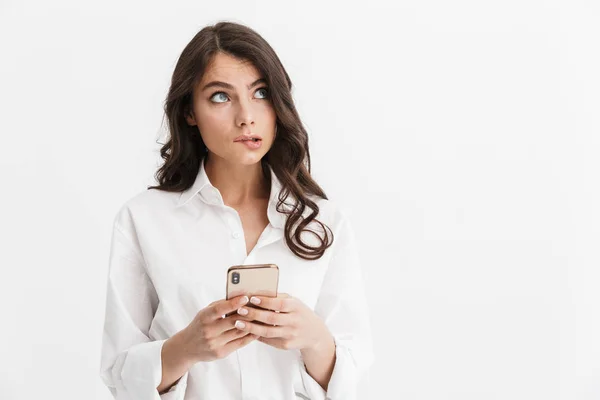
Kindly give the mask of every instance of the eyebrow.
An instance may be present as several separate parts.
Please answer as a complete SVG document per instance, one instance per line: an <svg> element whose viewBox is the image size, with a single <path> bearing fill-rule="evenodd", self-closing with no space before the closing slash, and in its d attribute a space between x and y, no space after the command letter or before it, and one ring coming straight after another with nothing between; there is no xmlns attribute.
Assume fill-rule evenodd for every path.
<svg viewBox="0 0 600 400"><path fill-rule="evenodd" d="M218 81L212 81L203 86L201 90L202 91L212 87L220 87L232 90L235 88L230 84L224 82ZM259 78L251 84L247 86L248 90L249 90L255 86L262 83L266 84L266 80L263 78Z"/></svg>

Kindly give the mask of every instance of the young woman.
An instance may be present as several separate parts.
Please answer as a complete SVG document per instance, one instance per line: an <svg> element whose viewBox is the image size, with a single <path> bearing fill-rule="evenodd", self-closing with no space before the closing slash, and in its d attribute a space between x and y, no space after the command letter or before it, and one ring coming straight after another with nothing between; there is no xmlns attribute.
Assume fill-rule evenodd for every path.
<svg viewBox="0 0 600 400"><path fill-rule="evenodd" d="M308 137L292 100L292 82L273 49L259 34L245 26L225 21L202 29L184 49L175 68L165 106L171 135L160 151L164 162L156 175L158 183L128 200L116 214L111 245L100 375L116 399L271 400L312 399L348 400L356 397L356 383L373 361L370 325L357 248L352 227L344 212L330 200L311 176ZM225 301L227 270L231 265L276 264L279 268L278 297L240 296Z"/></svg>

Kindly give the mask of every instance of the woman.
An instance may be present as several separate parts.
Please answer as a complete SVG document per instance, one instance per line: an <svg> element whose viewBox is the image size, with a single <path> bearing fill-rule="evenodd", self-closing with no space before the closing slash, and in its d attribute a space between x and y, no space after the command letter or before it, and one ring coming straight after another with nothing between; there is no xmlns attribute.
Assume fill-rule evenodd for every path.
<svg viewBox="0 0 600 400"><path fill-rule="evenodd" d="M171 136L160 152L165 162L157 172L158 184L128 200L115 216L108 277L105 320L102 346L101 377L116 399L204 399L215 400L318 399L345 400L356 398L356 383L373 361L371 335L356 243L349 220L311 177L308 137L295 108L291 93L292 83L275 52L263 38L248 27L227 21L202 29L184 49L175 68L165 106ZM280 270L278 297L244 296L224 300L227 269L233 265L276 264Z"/></svg>

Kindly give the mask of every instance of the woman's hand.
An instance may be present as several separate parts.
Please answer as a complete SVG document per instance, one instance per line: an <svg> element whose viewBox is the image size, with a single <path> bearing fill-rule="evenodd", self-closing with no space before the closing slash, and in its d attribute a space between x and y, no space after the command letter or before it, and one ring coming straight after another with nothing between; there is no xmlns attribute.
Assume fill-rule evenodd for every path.
<svg viewBox="0 0 600 400"><path fill-rule="evenodd" d="M240 331L259 336L257 340L280 349L298 349L308 351L315 351L322 347L330 345L333 340L332 336L323 320L301 301L284 293L279 293L277 298L260 296L252 296L251 303L261 308L247 307L240 307L237 311L239 319L234 326ZM265 325L247 321L259 321L267 325Z"/></svg>
<svg viewBox="0 0 600 400"><path fill-rule="evenodd" d="M193 363L200 361L211 361L225 357L234 351L248 344L257 338L257 336L234 328L235 320L246 319L235 313L238 308L248 303L248 296L239 296L228 300L220 300L212 303L198 312L189 325L181 331L183 346Z"/></svg>

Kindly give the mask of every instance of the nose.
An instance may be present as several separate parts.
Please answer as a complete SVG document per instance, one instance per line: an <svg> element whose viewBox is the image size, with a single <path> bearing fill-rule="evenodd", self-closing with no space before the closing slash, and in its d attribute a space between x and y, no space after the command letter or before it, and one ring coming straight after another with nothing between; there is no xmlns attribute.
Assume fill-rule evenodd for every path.
<svg viewBox="0 0 600 400"><path fill-rule="evenodd" d="M245 99L239 102L236 125L241 127L244 123L248 126L253 126L254 122L254 119L252 107L251 100Z"/></svg>

